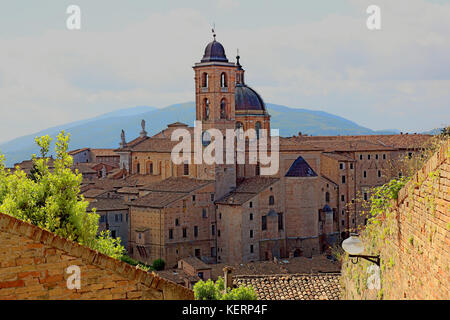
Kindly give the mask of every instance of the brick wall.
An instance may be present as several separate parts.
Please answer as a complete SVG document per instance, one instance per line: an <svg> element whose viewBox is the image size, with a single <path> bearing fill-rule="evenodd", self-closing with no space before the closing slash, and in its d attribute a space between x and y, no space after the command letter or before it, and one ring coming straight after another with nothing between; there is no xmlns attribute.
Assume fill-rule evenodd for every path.
<svg viewBox="0 0 450 320"><path fill-rule="evenodd" d="M0 214L0 299L106 299L147 299L151 300L172 299L194 299L193 292L168 280L144 271L68 240L30 224L4 214ZM81 268L81 288L71 290L67 288L67 279L72 275L65 270L73 264Z"/></svg>
<svg viewBox="0 0 450 320"><path fill-rule="evenodd" d="M382 262L381 270L382 280L382 287L380 291L375 289L369 290L359 276L364 277L364 272L356 276L355 267L348 260L344 260L342 271L345 290L344 297L350 299L373 299L377 298L392 299L450 299L450 293L450 168L449 155L450 157L449 141L447 141L422 169L418 171L400 192L397 200L393 204L394 222L391 234L387 233L381 245L374 249L379 252ZM379 228L387 227L384 222Z"/></svg>

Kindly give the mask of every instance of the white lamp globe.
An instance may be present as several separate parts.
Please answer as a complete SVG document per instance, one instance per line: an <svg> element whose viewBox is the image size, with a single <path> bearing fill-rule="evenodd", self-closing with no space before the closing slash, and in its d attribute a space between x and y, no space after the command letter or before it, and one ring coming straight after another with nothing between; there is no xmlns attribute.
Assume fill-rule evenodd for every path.
<svg viewBox="0 0 450 320"><path fill-rule="evenodd" d="M343 241L342 246L342 247L348 254L353 255L358 255L364 252L364 248L363 244L357 235L351 235L350 237Z"/></svg>

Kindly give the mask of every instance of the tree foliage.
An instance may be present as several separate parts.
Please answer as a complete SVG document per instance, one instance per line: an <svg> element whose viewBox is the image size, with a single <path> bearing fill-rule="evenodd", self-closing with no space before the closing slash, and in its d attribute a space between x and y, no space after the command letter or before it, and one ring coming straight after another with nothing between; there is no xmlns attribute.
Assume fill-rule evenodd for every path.
<svg viewBox="0 0 450 320"><path fill-rule="evenodd" d="M50 149L51 139L48 135L35 139L36 144L40 147L40 157L33 156L33 165L32 176L27 176L18 166L13 174L5 168L3 161L4 157L0 155L0 211L50 231L60 236L87 246L110 256L118 258L122 255L124 248L120 243L120 239L111 239L109 231L98 233L98 225L99 215L94 212L86 212L89 203L83 197L79 196L82 177L78 172L74 173L71 169L73 162L72 158L68 153L69 136L62 131L57 137L55 149L56 155L53 172L49 170L47 155Z"/></svg>
<svg viewBox="0 0 450 320"><path fill-rule="evenodd" d="M199 280L194 286L194 295L196 300L257 300L257 296L255 290L250 286L241 286L237 288L229 289L225 290L224 280L220 276L215 283L210 278L206 281Z"/></svg>
<svg viewBox="0 0 450 320"><path fill-rule="evenodd" d="M159 258L159 259L154 260L152 264L152 269L156 270L157 271L164 270L165 266L165 262L164 260Z"/></svg>

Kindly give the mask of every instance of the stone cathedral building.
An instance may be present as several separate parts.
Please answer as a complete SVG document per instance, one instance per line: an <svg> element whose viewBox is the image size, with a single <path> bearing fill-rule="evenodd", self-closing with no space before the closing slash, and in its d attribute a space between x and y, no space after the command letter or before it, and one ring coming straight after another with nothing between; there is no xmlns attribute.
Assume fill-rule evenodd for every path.
<svg viewBox="0 0 450 320"><path fill-rule="evenodd" d="M166 129L152 136L148 136L143 122L141 136L127 142L123 132L120 148L114 150L120 157L120 167L126 175L133 177L145 176L145 182L119 189L118 193L135 195L129 203L129 230L128 249L130 256L147 264L158 258L164 259L169 267L174 267L181 258L195 256L209 263L238 263L296 256L310 256L324 252L348 230L364 223L365 218L355 214L361 209L351 200L361 193L367 199L370 186L381 185L397 174L387 162L415 149L427 136L418 135L331 137L316 137L300 136L280 138L279 169L277 175L261 176L259 164L201 164L187 163L176 165L171 160L171 150L178 142L170 140L173 130L183 128L193 133L194 129L182 123L170 123ZM240 128L270 131L270 116L260 95L246 84L244 70L237 55L236 62L229 62L223 46L215 39L206 46L202 59L193 66L195 78L196 119L202 123L203 130L214 128L221 130Z"/></svg>

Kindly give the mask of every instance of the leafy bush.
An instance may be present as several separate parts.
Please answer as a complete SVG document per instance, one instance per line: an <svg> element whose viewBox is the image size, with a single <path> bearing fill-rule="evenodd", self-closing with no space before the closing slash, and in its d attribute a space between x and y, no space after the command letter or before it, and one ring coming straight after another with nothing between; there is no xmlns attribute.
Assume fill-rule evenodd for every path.
<svg viewBox="0 0 450 320"><path fill-rule="evenodd" d="M164 270L165 266L165 261L162 259L158 259L154 260L152 265L151 267L155 270L157 271Z"/></svg>
<svg viewBox="0 0 450 320"><path fill-rule="evenodd" d="M94 212L86 212L89 202L79 195L82 178L81 174L72 172L71 167L74 160L67 153L69 138L63 131L58 135L55 149L56 153L53 172L49 171L48 163L49 159L47 155L50 147L51 139L48 135L34 140L40 148L41 157L39 158L33 155L33 169L29 178L18 166L13 174L5 169L2 155L0 158L0 211L38 226L70 240L74 241L115 258L120 258L125 250L118 239L111 238L108 231L97 234L99 215Z"/></svg>
<svg viewBox="0 0 450 320"><path fill-rule="evenodd" d="M150 266L146 264L140 262L126 255L123 255L120 259L124 262L125 262L133 266L136 266L145 271L153 270L154 269Z"/></svg>
<svg viewBox="0 0 450 320"><path fill-rule="evenodd" d="M194 286L194 295L196 300L257 300L257 296L255 290L250 286L241 286L237 288L227 289L225 293L225 287L223 278L219 277L215 284L210 278L206 282L201 280L197 282Z"/></svg>

